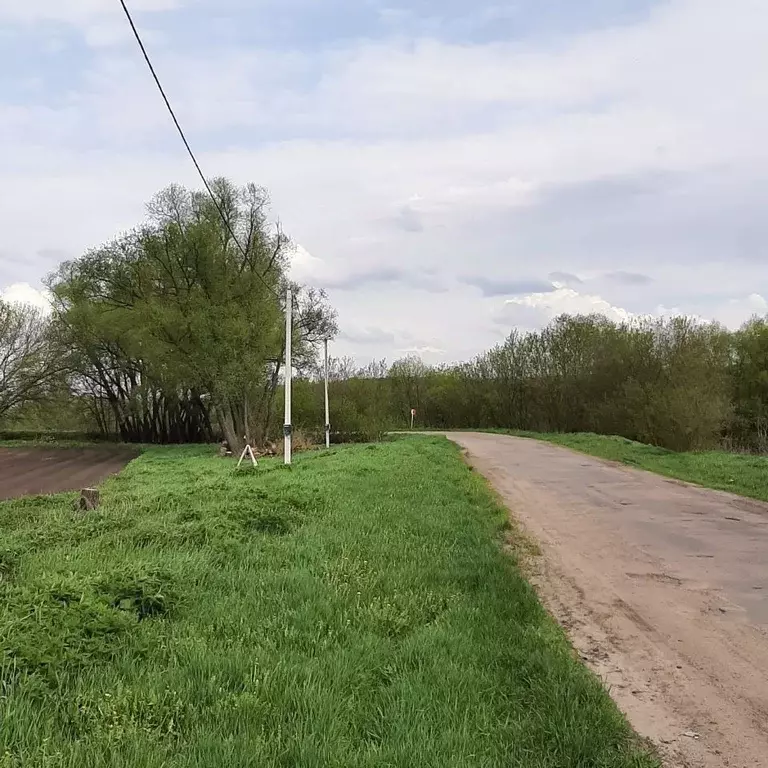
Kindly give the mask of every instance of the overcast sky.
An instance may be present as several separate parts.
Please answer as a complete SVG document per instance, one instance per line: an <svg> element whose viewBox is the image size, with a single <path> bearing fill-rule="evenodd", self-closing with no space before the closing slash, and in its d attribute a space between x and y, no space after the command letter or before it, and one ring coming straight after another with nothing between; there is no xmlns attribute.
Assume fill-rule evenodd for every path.
<svg viewBox="0 0 768 768"><path fill-rule="evenodd" d="M513 327L535 328L561 312L601 311L611 317L677 311L736 324L768 309L768 5L762 0L262 0L131 0L135 17L183 125L207 173L268 186L276 213L298 244L294 276L327 289L341 316L335 355L394 358L415 350L431 362L465 359L504 338ZM3 186L0 214L0 287L7 297L35 298L32 290L58 264L140 222L151 194L173 181L195 186L194 172L144 66L116 0L0 0L0 164Z"/></svg>

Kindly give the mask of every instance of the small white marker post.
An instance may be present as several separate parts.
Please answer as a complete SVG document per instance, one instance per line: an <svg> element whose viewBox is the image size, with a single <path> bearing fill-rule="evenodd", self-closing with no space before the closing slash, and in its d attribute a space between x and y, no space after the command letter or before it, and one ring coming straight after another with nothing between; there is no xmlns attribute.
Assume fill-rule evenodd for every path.
<svg viewBox="0 0 768 768"><path fill-rule="evenodd" d="M416 409L412 408L411 411L411 430L413 430L414 426L414 421L416 413Z"/></svg>
<svg viewBox="0 0 768 768"><path fill-rule="evenodd" d="M258 465L257 461L250 444L247 443L242 453L238 462L237 466L238 470L246 457L250 458L253 467L257 467Z"/></svg>
<svg viewBox="0 0 768 768"><path fill-rule="evenodd" d="M286 298L286 335L285 358L285 386L284 443L284 465L290 465L292 461L292 440L291 407L292 367L292 352L291 347L292 325L292 290L288 288Z"/></svg>
<svg viewBox="0 0 768 768"><path fill-rule="evenodd" d="M324 387L325 409L325 439L326 449L330 448L330 427L329 404L329 370L328 347L328 341L327 337L324 341Z"/></svg>

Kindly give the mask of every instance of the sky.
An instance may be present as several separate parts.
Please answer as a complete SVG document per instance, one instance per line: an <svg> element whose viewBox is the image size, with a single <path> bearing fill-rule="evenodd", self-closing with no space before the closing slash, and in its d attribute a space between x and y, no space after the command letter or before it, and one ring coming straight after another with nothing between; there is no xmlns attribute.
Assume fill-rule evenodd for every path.
<svg viewBox="0 0 768 768"><path fill-rule="evenodd" d="M272 192L273 212L297 244L292 273L297 280L325 288L339 313L340 333L332 352L366 361L415 353L432 363L464 360L503 340L513 328L535 329L562 313L600 312L614 319L681 312L735 326L768 309L768 4L758 0L372 0L128 0L161 79L207 175L264 185ZM198 187L195 174L136 47L117 0L0 0L0 293L7 299L41 302L42 279L58 265L142 222L149 197L172 182Z"/></svg>

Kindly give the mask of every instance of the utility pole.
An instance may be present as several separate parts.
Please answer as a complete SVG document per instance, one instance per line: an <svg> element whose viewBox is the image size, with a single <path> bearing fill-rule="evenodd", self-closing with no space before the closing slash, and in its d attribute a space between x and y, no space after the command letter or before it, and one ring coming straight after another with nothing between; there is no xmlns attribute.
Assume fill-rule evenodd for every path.
<svg viewBox="0 0 768 768"><path fill-rule="evenodd" d="M292 460L292 430L291 411L292 403L291 399L292 375L292 351L291 347L292 339L292 290L289 288L286 295L286 333L285 356L285 385L284 383L285 397L284 438L284 461L285 465L290 465Z"/></svg>
<svg viewBox="0 0 768 768"><path fill-rule="evenodd" d="M329 369L328 346L328 341L327 337L324 341L324 386L325 408L325 440L327 450L330 446L330 427L329 404Z"/></svg>

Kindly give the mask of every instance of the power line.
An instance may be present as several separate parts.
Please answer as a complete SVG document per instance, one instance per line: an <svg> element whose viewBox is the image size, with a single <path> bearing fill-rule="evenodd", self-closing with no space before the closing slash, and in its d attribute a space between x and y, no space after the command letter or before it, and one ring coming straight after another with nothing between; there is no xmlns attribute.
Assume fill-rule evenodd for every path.
<svg viewBox="0 0 768 768"><path fill-rule="evenodd" d="M224 224L244 258L248 259L247 254L232 228L212 190L202 170L179 122L157 74L129 10L124 0L119 0L123 10L149 69L187 151L203 183L206 190L218 212ZM276 292L266 281L262 275L257 272L255 274L270 292L277 296Z"/></svg>

